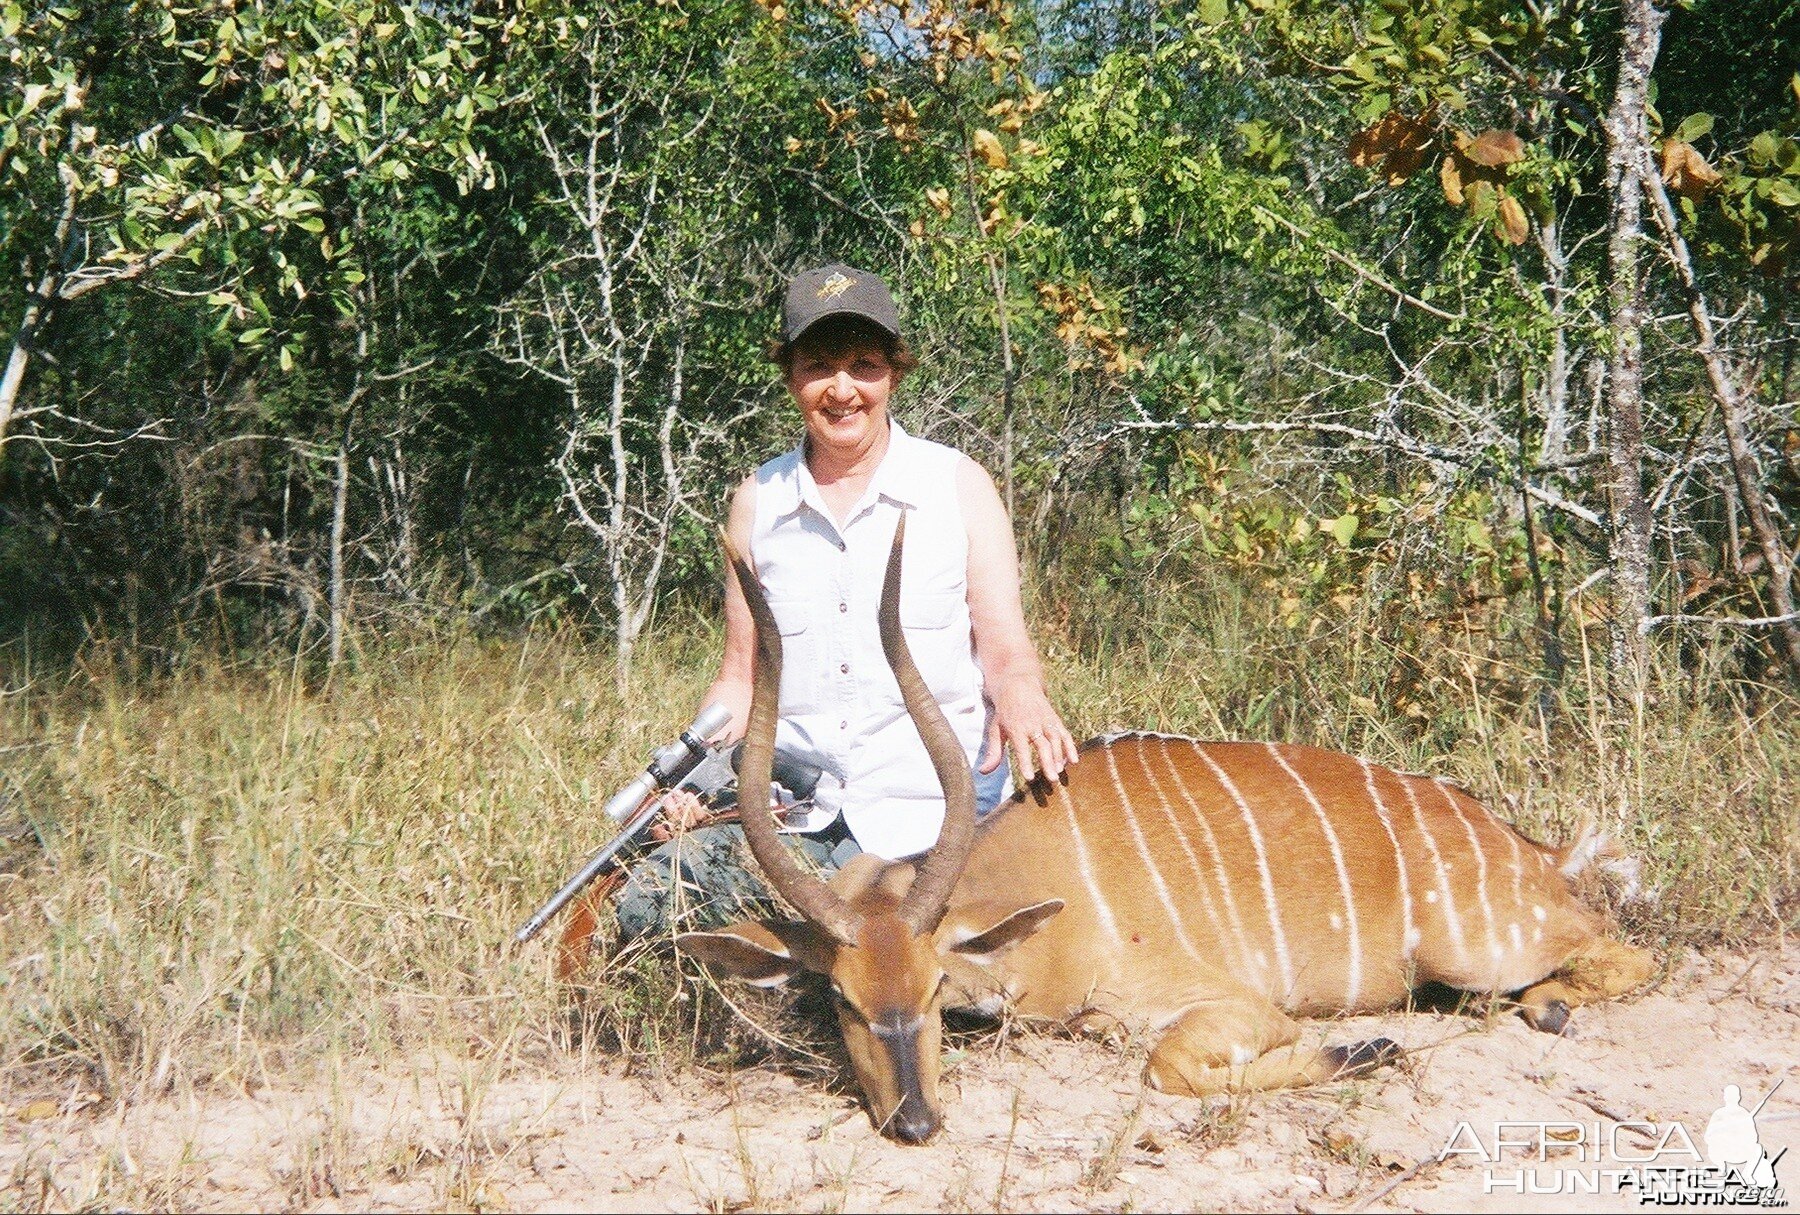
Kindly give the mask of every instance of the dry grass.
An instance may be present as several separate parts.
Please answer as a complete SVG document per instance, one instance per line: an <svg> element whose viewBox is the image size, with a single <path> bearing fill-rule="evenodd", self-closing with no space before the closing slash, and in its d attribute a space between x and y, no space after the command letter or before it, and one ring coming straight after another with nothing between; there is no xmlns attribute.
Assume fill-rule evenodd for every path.
<svg viewBox="0 0 1800 1215"><path fill-rule="evenodd" d="M320 685L285 664L236 665L198 653L160 676L129 676L98 650L66 669L31 670L6 650L0 657L0 931L0 1101L41 1095L106 1110L178 1091L253 1091L304 1075L326 1092L346 1059L427 1059L462 1135L449 1142L390 1144L391 1176L420 1174L431 1204L484 1208L487 1169L514 1149L476 1133L485 1093L503 1077L599 1049L657 1073L684 1074L695 1060L743 1058L743 1042L717 998L652 953L637 953L596 978L594 997L576 1009L551 978L548 949L509 950L509 934L606 832L596 808L688 714L707 677L717 636L705 625L670 629L638 659L637 698L621 701L606 657L571 634L497 642L458 637L376 647ZM1156 608L1102 651L1077 647L1068 628L1045 639L1058 697L1076 733L1131 727L1317 742L1449 776L1498 801L1533 833L1565 838L1590 817L1642 856L1658 900L1629 913L1640 936L1697 944L1795 925L1800 877L1800 752L1789 699L1767 690L1754 711L1724 678L1701 668L1630 719L1608 717L1582 677L1564 690L1554 723L1496 693L1491 654L1472 636L1444 639L1432 669L1449 673L1424 717L1386 708L1393 647L1351 621L1308 639L1269 631L1250 602L1222 599L1203 609ZM191 1176L149 1182L119 1160L90 1195L56 1195L39 1160L13 1176L3 1206L178 1205ZM296 1206L328 1199L355 1165L327 1096L308 1153L285 1166ZM1095 1157L1096 1184L1117 1164L1114 1144Z"/></svg>

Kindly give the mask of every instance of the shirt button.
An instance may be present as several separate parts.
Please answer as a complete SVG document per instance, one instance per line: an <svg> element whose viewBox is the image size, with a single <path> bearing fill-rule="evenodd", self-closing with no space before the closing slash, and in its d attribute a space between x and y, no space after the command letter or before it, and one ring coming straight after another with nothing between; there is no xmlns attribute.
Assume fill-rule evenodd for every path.
<svg viewBox="0 0 1800 1215"><path fill-rule="evenodd" d="M849 666L846 662L840 665L840 673L844 674L848 674L849 670Z"/></svg>
<svg viewBox="0 0 1800 1215"><path fill-rule="evenodd" d="M840 552L847 550L847 544L842 540L839 540L836 544Z"/></svg>
<svg viewBox="0 0 1800 1215"><path fill-rule="evenodd" d="M847 613L847 602L840 602L839 607L840 613Z"/></svg>
<svg viewBox="0 0 1800 1215"><path fill-rule="evenodd" d="M840 730L847 730L847 721L840 721Z"/></svg>

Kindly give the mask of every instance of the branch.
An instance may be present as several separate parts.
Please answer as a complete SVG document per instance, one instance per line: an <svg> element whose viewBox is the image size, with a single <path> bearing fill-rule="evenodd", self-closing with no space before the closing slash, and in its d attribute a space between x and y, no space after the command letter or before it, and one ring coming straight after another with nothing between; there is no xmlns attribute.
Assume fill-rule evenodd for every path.
<svg viewBox="0 0 1800 1215"><path fill-rule="evenodd" d="M1157 421L1147 419L1139 422L1121 422L1096 440L1104 443L1112 434L1127 431L1218 431L1236 433L1283 433L1305 431L1332 434L1398 450L1415 458L1467 468L1476 461L1467 454L1420 441L1398 433L1388 436L1344 424L1319 421L1259 422ZM1597 527L1604 527L1604 521L1595 511L1570 501L1554 491L1526 481L1526 493L1541 503Z"/></svg>
<svg viewBox="0 0 1800 1215"><path fill-rule="evenodd" d="M1754 628L1778 626L1800 622L1800 610L1782 615L1756 618L1728 617L1718 617L1699 614L1670 614L1647 617L1639 625L1640 634L1647 634L1654 628L1668 624L1692 624L1739 628Z"/></svg>
<svg viewBox="0 0 1800 1215"><path fill-rule="evenodd" d="M1310 243L1331 260L1337 262L1365 281L1390 293L1402 302L1440 319L1453 322L1468 321L1466 314L1448 312L1410 294L1375 272L1364 267L1346 255L1319 241L1317 237L1286 218L1258 204L1252 208L1255 212L1273 221L1301 239Z"/></svg>
<svg viewBox="0 0 1800 1215"><path fill-rule="evenodd" d="M195 221L179 234L178 240L167 247L122 268L104 271L78 271L59 285L55 296L60 300L72 301L99 287L115 282L136 279L156 269L181 253L204 232L208 221L203 218Z"/></svg>

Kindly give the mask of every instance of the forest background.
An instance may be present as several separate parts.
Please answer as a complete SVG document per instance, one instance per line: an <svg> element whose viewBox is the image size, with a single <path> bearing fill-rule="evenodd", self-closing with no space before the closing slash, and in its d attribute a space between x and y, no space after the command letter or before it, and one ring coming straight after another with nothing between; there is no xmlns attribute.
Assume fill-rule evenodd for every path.
<svg viewBox="0 0 1800 1215"><path fill-rule="evenodd" d="M837 258L887 276L922 361L897 407L907 426L971 453L1000 480L1027 560L1031 620L1076 733L1137 726L1323 743L1463 779L1541 835L1598 823L1646 858L1659 899L1627 915L1661 939L1702 942L1796 924L1800 886L1800 748L1792 738L1799 657L1800 431L1793 394L1800 201L1800 3L1441 0L734 0L401 4L381 0L0 0L0 756L1 916L9 1068L84 1068L109 1093L216 1066L233 1020L283 1040L400 1034L390 977L433 991L491 992L505 933L600 833L593 807L693 708L718 644L715 532L729 485L798 436L765 350L786 275ZM281 918L300 899L335 911L302 933Z"/></svg>

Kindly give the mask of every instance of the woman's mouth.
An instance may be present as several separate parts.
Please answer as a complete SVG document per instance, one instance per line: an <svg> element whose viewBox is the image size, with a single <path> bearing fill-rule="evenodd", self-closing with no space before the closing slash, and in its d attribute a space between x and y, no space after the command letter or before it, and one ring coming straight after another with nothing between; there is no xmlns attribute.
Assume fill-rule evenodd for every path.
<svg viewBox="0 0 1800 1215"><path fill-rule="evenodd" d="M822 412L827 419L834 422L841 421L854 415L860 411L860 406L850 405L849 406L827 407Z"/></svg>

